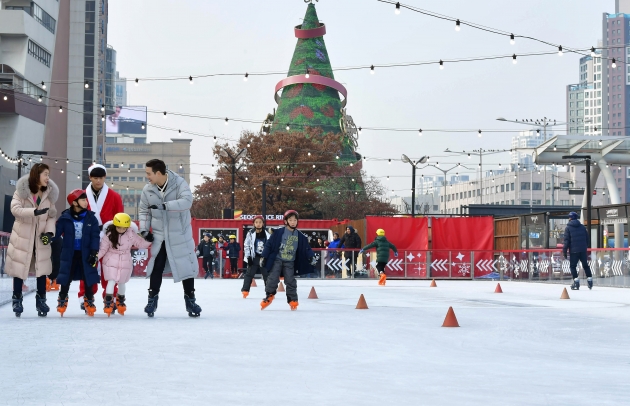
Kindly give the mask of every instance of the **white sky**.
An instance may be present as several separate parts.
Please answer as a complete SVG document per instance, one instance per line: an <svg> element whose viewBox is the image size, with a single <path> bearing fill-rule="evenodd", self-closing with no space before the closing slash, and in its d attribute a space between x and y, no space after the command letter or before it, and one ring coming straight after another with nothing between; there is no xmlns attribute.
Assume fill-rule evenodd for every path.
<svg viewBox="0 0 630 406"><path fill-rule="evenodd" d="M565 53L562 58L556 55L519 58L517 66L507 59L503 60L449 64L441 71L435 66L380 69L374 76L365 71L335 72L335 78L346 86L349 93L347 109L357 124L364 127L526 130L525 126L496 122L498 116L514 119L550 117L565 122L565 86L579 80L578 54ZM307 6L301 0L184 0L109 0L109 42L117 51L117 70L126 78L197 75L220 73L288 70L296 42L292 28L301 22ZM528 40L519 40L512 46L506 38L464 27L457 33L452 23L404 10L396 17L393 6L373 0L322 0L316 4L319 17L327 26L326 44L333 67L408 62L546 51L554 49ZM614 0L482 0L406 0L407 4L473 22L578 48L596 46L601 34L602 12L614 12ZM141 83L140 87L128 86L128 105L147 105L151 109L262 120L275 107L273 89L282 76L251 77L247 83L240 77L198 78L193 86L186 81ZM396 194L410 195L411 169L398 160L403 152L414 158L429 154L434 162L467 162L475 169L477 162L463 158L438 158L445 149L510 148L512 133L485 134L479 139L476 134L425 133L420 139L416 133L394 133L363 130L359 142L359 152L368 157L392 158L393 162L364 162L368 174L382 177L388 189L410 189ZM149 114L149 123L236 139L243 129L257 130L260 125L232 123L227 127L220 121L170 116L165 120L158 114ZM210 173L212 140L193 136L191 184L200 183L199 173ZM149 141L162 141L177 137L177 133L148 127ZM508 153L487 159L483 162L509 163ZM438 174L429 168L417 174Z"/></svg>

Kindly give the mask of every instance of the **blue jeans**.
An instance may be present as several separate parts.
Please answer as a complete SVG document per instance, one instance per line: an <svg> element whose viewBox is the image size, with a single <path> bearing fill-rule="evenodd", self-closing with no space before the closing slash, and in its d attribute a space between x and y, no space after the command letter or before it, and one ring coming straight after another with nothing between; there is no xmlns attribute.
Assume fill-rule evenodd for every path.
<svg viewBox="0 0 630 406"><path fill-rule="evenodd" d="M592 277L592 273L587 261L588 257L587 256L587 252L582 252L572 253L571 251L569 261L570 259L570 269L572 276L574 279L578 277L577 266L578 261L580 261L585 272L587 277Z"/></svg>

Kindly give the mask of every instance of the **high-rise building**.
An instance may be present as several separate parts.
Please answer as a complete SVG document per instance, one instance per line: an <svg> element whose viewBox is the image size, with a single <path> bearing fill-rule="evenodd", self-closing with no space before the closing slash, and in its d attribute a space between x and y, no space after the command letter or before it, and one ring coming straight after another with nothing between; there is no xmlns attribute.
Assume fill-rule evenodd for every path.
<svg viewBox="0 0 630 406"><path fill-rule="evenodd" d="M107 45L106 53L105 74L105 105L107 109L113 111L116 104L116 60L117 52L111 45Z"/></svg>
<svg viewBox="0 0 630 406"><path fill-rule="evenodd" d="M116 72L115 91L115 106L127 106L127 82L126 78L121 78L118 71Z"/></svg>
<svg viewBox="0 0 630 406"><path fill-rule="evenodd" d="M544 142L545 136L545 129L542 127L532 130L522 131L516 136L512 138L511 149L515 151L511 154L511 163L513 168L517 168L519 164L524 169L532 167L534 164L532 155L529 153L521 152L517 149L524 148L533 148L537 147ZM553 132L547 129L546 138L549 139L553 137Z"/></svg>

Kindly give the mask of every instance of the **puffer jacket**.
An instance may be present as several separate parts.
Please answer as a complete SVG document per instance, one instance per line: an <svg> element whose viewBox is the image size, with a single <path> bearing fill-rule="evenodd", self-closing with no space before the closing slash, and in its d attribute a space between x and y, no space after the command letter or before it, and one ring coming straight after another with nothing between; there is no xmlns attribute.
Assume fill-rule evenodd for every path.
<svg viewBox="0 0 630 406"><path fill-rule="evenodd" d="M130 226L125 233L119 236L118 247L114 248L110 238L106 235L101 238L98 256L102 261L102 270L104 279L108 281L114 281L117 283L127 283L132 275L133 267L131 252L132 247L140 249L147 249L151 247L151 243L147 242L144 238L137 234L138 229L134 222ZM109 221L103 225L104 231L113 222Z"/></svg>
<svg viewBox="0 0 630 406"><path fill-rule="evenodd" d="M567 250L571 253L587 252L588 246L588 234L584 225L577 220L570 220L567 224L564 234L564 239L563 252L565 256L567 254Z"/></svg>
<svg viewBox="0 0 630 406"><path fill-rule="evenodd" d="M375 240L370 244L362 248L363 251L376 247L377 262L382 263L387 263L389 260L389 253L390 249L397 253L397 248L387 240L385 236L377 236Z"/></svg>
<svg viewBox="0 0 630 406"><path fill-rule="evenodd" d="M344 248L358 249L361 248L361 238L353 227L349 226L351 233L349 234L345 234L341 239L341 246Z"/></svg>
<svg viewBox="0 0 630 406"><path fill-rule="evenodd" d="M44 245L39 238L42 233L55 233L55 227L57 212L55 204L59 196L59 189L53 181L49 180L47 189L42 195L41 203L37 208L30 191L28 181L29 175L25 175L18 180L11 204L11 212L15 218L8 246L5 268L6 273L10 276L20 278L24 280L28 278L29 271L35 270L35 276L50 275L52 271L51 252L51 245ZM38 216L34 216L35 209L43 209L49 207L48 213ZM35 262L31 261L35 255Z"/></svg>
<svg viewBox="0 0 630 406"><path fill-rule="evenodd" d="M148 184L144 186L139 207L139 229L142 233L152 231L154 238L151 249L151 257L146 270L147 277L151 276L156 258L163 242L167 253L167 258L164 273L172 273L174 282L179 282L186 279L194 278L198 273L199 264L196 254L196 247L193 239L190 209L192 205L193 197L188 184L182 177L167 169L168 183L163 196L156 185ZM158 209L148 209L153 205L158 206ZM166 210L162 210L162 204L166 205Z"/></svg>

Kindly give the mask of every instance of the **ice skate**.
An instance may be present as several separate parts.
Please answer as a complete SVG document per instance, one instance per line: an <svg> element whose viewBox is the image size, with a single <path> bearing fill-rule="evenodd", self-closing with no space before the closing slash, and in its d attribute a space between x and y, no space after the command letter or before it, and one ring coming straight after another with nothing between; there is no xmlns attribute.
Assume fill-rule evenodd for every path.
<svg viewBox="0 0 630 406"><path fill-rule="evenodd" d="M58 297L58 301L57 310L60 314L62 318L64 314L67 309L68 303L68 297L62 298L61 295Z"/></svg>
<svg viewBox="0 0 630 406"><path fill-rule="evenodd" d="M21 293L19 297L15 295L12 296L12 307L16 317L20 317L23 312L23 294L22 296Z"/></svg>
<svg viewBox="0 0 630 406"><path fill-rule="evenodd" d="M244 299L246 299L248 297L249 293L248 291L243 291L241 292Z"/></svg>
<svg viewBox="0 0 630 406"><path fill-rule="evenodd" d="M211 274L210 272L206 272L204 278L205 279L207 279Z"/></svg>
<svg viewBox="0 0 630 406"><path fill-rule="evenodd" d="M275 295L271 294L267 294L266 298L261 302L261 310L263 310L271 304L274 299Z"/></svg>
<svg viewBox="0 0 630 406"><path fill-rule="evenodd" d="M51 291L59 291L61 286L61 285L57 283L56 279L51 281Z"/></svg>
<svg viewBox="0 0 630 406"><path fill-rule="evenodd" d="M104 301L104 314L105 312L109 318L115 310L114 306L115 307L112 295L106 295Z"/></svg>
<svg viewBox="0 0 630 406"><path fill-rule="evenodd" d="M589 290L591 290L593 286L593 282L592 277L588 277L587 279L587 283Z"/></svg>
<svg viewBox="0 0 630 406"><path fill-rule="evenodd" d="M184 295L184 297L186 305L186 310L187 310L190 317L199 317L202 310L200 306L196 304L196 299L187 295Z"/></svg>
<svg viewBox="0 0 630 406"><path fill-rule="evenodd" d="M578 278L575 278L572 285L571 286L571 290L579 290L580 287L580 283Z"/></svg>
<svg viewBox="0 0 630 406"><path fill-rule="evenodd" d="M290 301L289 303L291 310L291 311L295 311L299 305L298 301Z"/></svg>
<svg viewBox="0 0 630 406"><path fill-rule="evenodd" d="M52 281L48 278L46 278L46 292L50 292L52 289Z"/></svg>
<svg viewBox="0 0 630 406"><path fill-rule="evenodd" d="M156 311L158 307L158 303L159 295L152 296L154 297L149 296L148 300L148 304L145 306L144 311L147 313L148 317L153 317L155 312Z"/></svg>
<svg viewBox="0 0 630 406"><path fill-rule="evenodd" d="M386 281L387 277L385 273L383 272L381 272L379 278L380 278L378 284L384 286L386 285Z"/></svg>
<svg viewBox="0 0 630 406"><path fill-rule="evenodd" d="M116 309L120 315L124 315L125 311L126 311L125 296L123 295L117 295L115 307L116 307Z"/></svg>
<svg viewBox="0 0 630 406"><path fill-rule="evenodd" d="M96 308L94 304L94 299L89 299L86 297L84 297L84 306L85 312L89 317L93 317L96 311Z"/></svg>
<svg viewBox="0 0 630 406"><path fill-rule="evenodd" d="M46 298L41 296L37 293L35 298L36 300L36 307L38 314L39 317L46 317L48 312L51 311L49 307L46 303Z"/></svg>

